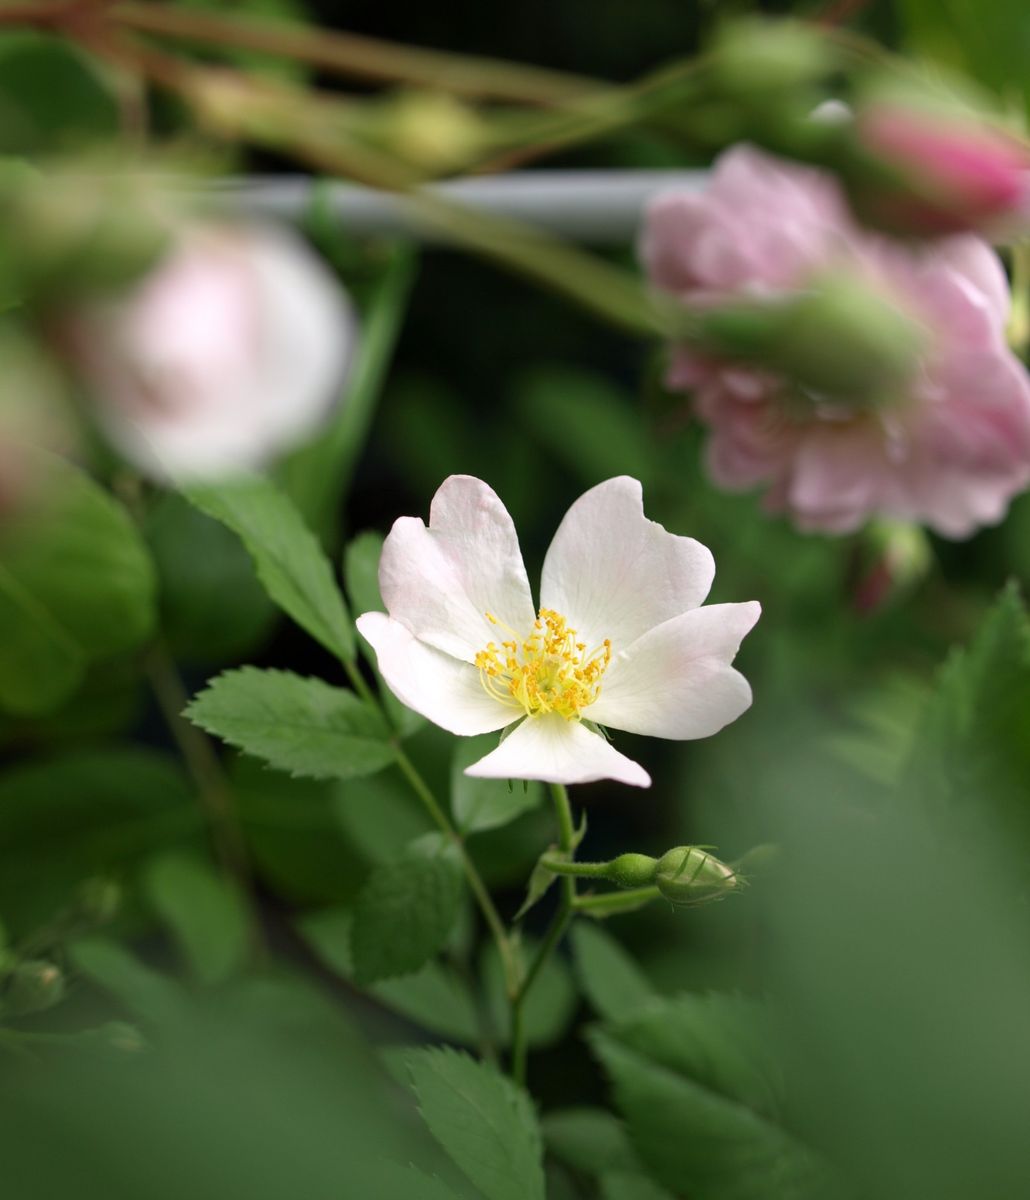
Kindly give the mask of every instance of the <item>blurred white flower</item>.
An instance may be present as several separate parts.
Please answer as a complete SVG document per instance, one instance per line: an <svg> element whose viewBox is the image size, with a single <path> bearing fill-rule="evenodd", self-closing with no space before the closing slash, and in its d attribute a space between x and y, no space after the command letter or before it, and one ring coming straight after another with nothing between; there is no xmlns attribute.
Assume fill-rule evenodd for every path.
<svg viewBox="0 0 1030 1200"><path fill-rule="evenodd" d="M227 224L197 223L185 226L162 261L126 294L78 309L63 327L74 363L84 378L100 427L114 446L141 471L160 480L210 478L257 466L311 436L339 399L355 337L353 313L345 294L321 259L296 235L284 227L262 223Z"/></svg>
<svg viewBox="0 0 1030 1200"><path fill-rule="evenodd" d="M646 788L651 780L643 768L611 746L596 726L676 740L708 737L741 715L751 703L750 685L730 664L761 611L757 602L701 606L713 581L714 563L710 552L693 538L673 535L644 515L640 482L626 476L608 480L585 493L568 511L544 559L540 610L534 607L514 525L502 502L484 482L468 476L451 476L434 496L428 528L419 518L399 518L384 544L379 581L389 614L370 612L358 618L358 629L375 650L383 678L402 702L456 735L476 735L512 726L496 749L465 770L468 775L576 784L607 778Z"/></svg>

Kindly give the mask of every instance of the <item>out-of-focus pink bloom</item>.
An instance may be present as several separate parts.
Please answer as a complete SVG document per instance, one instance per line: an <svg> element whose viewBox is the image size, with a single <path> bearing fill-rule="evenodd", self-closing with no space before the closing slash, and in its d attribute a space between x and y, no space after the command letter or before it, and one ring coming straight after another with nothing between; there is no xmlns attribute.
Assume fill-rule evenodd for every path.
<svg viewBox="0 0 1030 1200"><path fill-rule="evenodd" d="M1006 227L1030 229L1030 154L1021 143L988 125L883 101L870 104L859 110L855 119L855 135L862 150L897 176L897 187L878 180L856 190L854 199L877 223L898 232L935 235L977 230L990 231Z"/></svg>
<svg viewBox="0 0 1030 1200"><path fill-rule="evenodd" d="M251 223L242 225L193 224L180 233L171 251L128 295L95 304L72 315L64 326L74 363L84 377L101 428L118 450L142 471L161 480L216 477L258 465L312 435L339 398L355 334L350 306L328 268L296 235L276 225Z"/></svg>
<svg viewBox="0 0 1030 1200"><path fill-rule="evenodd" d="M1003 338L1010 294L1001 263L987 244L975 236L958 236L913 246L858 228L833 177L740 145L721 156L706 192L671 192L658 197L649 208L641 252L652 282L689 305L710 305L743 298L782 297L809 286L826 272L850 273L876 289L924 334L916 370L905 387L876 403L851 405L801 391L795 382L772 373L675 348L667 378L669 387L693 391L695 411L710 428L707 467L716 484L736 491L765 486L767 508L786 512L802 529L847 533L875 515L918 521L949 537L962 537L1003 517L1010 498L1030 484L1030 380Z"/></svg>

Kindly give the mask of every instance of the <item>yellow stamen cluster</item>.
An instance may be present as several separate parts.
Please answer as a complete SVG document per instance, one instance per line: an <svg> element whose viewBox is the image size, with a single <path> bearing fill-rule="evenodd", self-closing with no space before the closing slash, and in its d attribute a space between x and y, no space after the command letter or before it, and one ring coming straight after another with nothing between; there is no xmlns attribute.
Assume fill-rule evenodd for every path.
<svg viewBox="0 0 1030 1200"><path fill-rule="evenodd" d="M510 640L490 643L476 655L475 664L480 670L483 686L489 694L504 703L522 708L530 717L554 712L569 720L578 719L580 711L598 699L602 677L611 659L611 642L606 638L601 646L589 651L559 613L549 609L541 609L530 636L524 639L488 612L487 619L513 635Z"/></svg>

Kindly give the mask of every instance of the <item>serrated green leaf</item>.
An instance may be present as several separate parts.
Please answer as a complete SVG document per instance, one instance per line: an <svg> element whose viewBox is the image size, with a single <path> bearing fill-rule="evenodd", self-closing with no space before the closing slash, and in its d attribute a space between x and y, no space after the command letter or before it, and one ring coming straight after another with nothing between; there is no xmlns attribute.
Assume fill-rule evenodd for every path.
<svg viewBox="0 0 1030 1200"><path fill-rule="evenodd" d="M349 543L344 554L344 578L354 610L359 614L370 611L385 611L379 588L378 571L384 538L379 532L366 531ZM403 738L409 735L424 725L424 718L403 704L386 685L378 668L377 656L365 640L359 637L358 646L377 678L381 700L391 723Z"/></svg>
<svg viewBox="0 0 1030 1200"><path fill-rule="evenodd" d="M635 1150L658 1181L676 1194L687 1193L698 1200L766 1200L771 1195L789 1200L828 1195L825 1167L782 1125L777 1064L771 1061L771 1032L764 1029L761 1010L739 997L684 997L650 1005L643 1014L614 1026L593 1029L591 1043L613 1082L617 1104L626 1121Z"/></svg>
<svg viewBox="0 0 1030 1200"><path fill-rule="evenodd" d="M421 838L394 862L376 868L363 889L355 906L351 945L356 980L362 985L415 972L444 946L458 915L464 878L455 849L434 834Z"/></svg>
<svg viewBox="0 0 1030 1200"><path fill-rule="evenodd" d="M209 984L225 980L240 970L246 960L248 947L248 917L245 904L237 890L199 858L178 853L161 855L149 864L144 874L145 889L152 905L171 930L193 972L200 981Z"/></svg>
<svg viewBox="0 0 1030 1200"><path fill-rule="evenodd" d="M183 489L185 496L201 511L223 523L240 537L253 560L260 580L274 602L315 639L341 660L353 661L355 653L354 630L343 597L333 577L332 567L320 544L290 500L267 479L251 476L219 485L192 485Z"/></svg>
<svg viewBox="0 0 1030 1200"><path fill-rule="evenodd" d="M480 1035L475 1003L468 987L452 969L438 962L430 961L413 974L372 984L368 988L369 993L390 1009L439 1036L468 1045L476 1045ZM297 924L301 934L326 965L345 979L353 979L351 944L353 914L350 909L336 908L305 915Z"/></svg>
<svg viewBox="0 0 1030 1200"><path fill-rule="evenodd" d="M0 706L16 714L39 715L55 709L70 696L84 676L87 665L137 648L150 635L156 620L154 569L139 533L123 507L81 471L53 455L23 448L40 500L29 510L4 522L0 535Z"/></svg>
<svg viewBox="0 0 1030 1200"><path fill-rule="evenodd" d="M374 773L392 761L396 755L382 717L352 692L330 686L319 679L301 677L288 672L245 667L218 675L189 705L184 714L202 729L281 770L312 779L344 779Z"/></svg>
<svg viewBox="0 0 1030 1200"><path fill-rule="evenodd" d="M909 804L915 801L931 812L947 809L962 823L998 819L1022 848L1024 861L1030 853L1030 622L1017 588L1007 587L983 621L968 647L955 651L941 672L934 692L926 704L900 778L898 793Z"/></svg>
<svg viewBox="0 0 1030 1200"><path fill-rule="evenodd" d="M605 1109L582 1107L551 1111L542 1118L542 1129L545 1143L550 1154L576 1171L593 1176L605 1172L631 1171L639 1170L639 1164L628 1138L623 1122Z"/></svg>
<svg viewBox="0 0 1030 1200"><path fill-rule="evenodd" d="M187 1010L187 997L175 981L147 966L122 946L110 939L97 937L79 940L68 948L72 964L78 971L109 992L134 1016L157 1025L169 1025L181 1021Z"/></svg>
<svg viewBox="0 0 1030 1200"><path fill-rule="evenodd" d="M465 775L464 770L496 747L496 733L475 737L457 739L452 760L451 781L452 811L459 830L466 834L500 827L514 820L525 812L539 806L544 798L544 791L540 783L530 782L525 785L519 782L509 789L508 781L475 778Z"/></svg>
<svg viewBox="0 0 1030 1200"><path fill-rule="evenodd" d="M655 992L641 970L617 940L597 925L578 923L573 926L571 934L576 972L584 992L597 1013L608 1020L622 1020L634 1015L654 997Z"/></svg>
<svg viewBox="0 0 1030 1200"><path fill-rule="evenodd" d="M447 1049L429 1049L411 1053L406 1061L422 1114L433 1136L481 1193L485 1200L544 1200L545 1194L540 1130L532 1103L524 1091L488 1064L478 1062L465 1054Z"/></svg>

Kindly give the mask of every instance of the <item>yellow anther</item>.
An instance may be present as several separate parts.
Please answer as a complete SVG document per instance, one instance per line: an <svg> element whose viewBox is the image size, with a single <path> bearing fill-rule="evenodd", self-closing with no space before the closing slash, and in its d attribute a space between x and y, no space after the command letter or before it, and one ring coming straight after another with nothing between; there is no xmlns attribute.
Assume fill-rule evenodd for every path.
<svg viewBox="0 0 1030 1200"><path fill-rule="evenodd" d="M588 653L586 643L576 641L576 631L567 626L564 616L550 609L541 609L529 637L520 643L516 640L502 642L500 650L493 641L475 656L475 664L480 670L482 683L488 694L532 716L555 712L568 720L579 719L580 711L596 701L600 692L600 681L611 660L611 642L606 638L600 647ZM485 614L492 624L508 628L491 613Z"/></svg>

